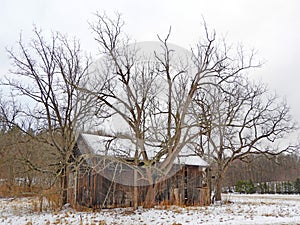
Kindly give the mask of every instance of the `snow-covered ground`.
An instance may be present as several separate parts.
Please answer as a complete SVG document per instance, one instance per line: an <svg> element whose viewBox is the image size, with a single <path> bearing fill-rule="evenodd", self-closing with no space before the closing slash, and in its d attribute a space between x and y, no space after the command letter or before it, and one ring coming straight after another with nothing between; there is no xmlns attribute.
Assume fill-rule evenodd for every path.
<svg viewBox="0 0 300 225"><path fill-rule="evenodd" d="M167 208L159 207L152 209L139 209L135 211L131 209L120 209L102 210L98 212L76 212L70 208L56 212L39 213L35 212L38 206L36 200L31 198L15 199L0 199L0 225L14 224L21 225L32 225L39 224L50 225L54 224L99 225L111 224L113 225L120 224L124 225L135 224L141 225L148 224L170 225L189 224L232 224L236 225L247 224L274 224L281 225L300 224L300 195L251 195L229 194L222 197L228 203L217 204L207 207L188 207L184 208L173 206Z"/></svg>

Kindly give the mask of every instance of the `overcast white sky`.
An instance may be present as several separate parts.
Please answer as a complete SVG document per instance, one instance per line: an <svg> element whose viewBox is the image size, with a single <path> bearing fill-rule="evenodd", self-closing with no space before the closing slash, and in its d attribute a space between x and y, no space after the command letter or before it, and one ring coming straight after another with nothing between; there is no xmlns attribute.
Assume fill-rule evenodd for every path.
<svg viewBox="0 0 300 225"><path fill-rule="evenodd" d="M296 0L188 0L153 0L149 1L137 0L55 0L46 1L40 0L0 0L0 77L8 71L9 63L5 48L15 46L21 31L25 37L30 37L34 24L44 30L48 30L64 32L77 37L81 40L83 48L90 52L95 53L96 47L87 22L94 19L93 13L106 11L109 15L117 11L122 14L126 24L125 30L135 41L142 41L157 40L155 35L159 34L163 36L168 32L169 26L172 26L172 35L170 41L175 44L188 48L196 43L199 38L203 16L210 28L214 28L218 34L225 35L230 42L240 42L249 47L253 47L259 50L259 56L267 61L263 68L258 70L255 75L260 77L264 82L268 83L271 89L276 89L279 95L285 96L292 109L295 119L300 122L300 106L299 102L300 96L299 86L300 80L300 61L300 1Z"/></svg>

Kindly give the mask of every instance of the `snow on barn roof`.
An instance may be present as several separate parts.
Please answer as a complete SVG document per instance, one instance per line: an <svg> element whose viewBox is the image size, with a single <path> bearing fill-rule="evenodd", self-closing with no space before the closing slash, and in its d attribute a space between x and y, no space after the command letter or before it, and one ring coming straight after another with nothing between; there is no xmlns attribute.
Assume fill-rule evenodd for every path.
<svg viewBox="0 0 300 225"><path fill-rule="evenodd" d="M92 154L94 155L115 157L132 158L134 155L135 143L131 140L127 138L115 138L106 136L102 136L82 133L79 137L89 148L88 150L78 146L81 153L86 154ZM174 162L183 165L192 165L202 167L208 167L208 163L199 156L195 154L192 150L188 148L184 148ZM153 148L152 155L148 155L150 158L155 156L155 151ZM149 153L151 152L146 152Z"/></svg>

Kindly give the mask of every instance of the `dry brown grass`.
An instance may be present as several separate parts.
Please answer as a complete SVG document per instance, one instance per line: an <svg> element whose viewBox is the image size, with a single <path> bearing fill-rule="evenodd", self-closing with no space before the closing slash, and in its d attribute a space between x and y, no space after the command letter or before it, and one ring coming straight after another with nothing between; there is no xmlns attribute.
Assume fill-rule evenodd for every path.
<svg viewBox="0 0 300 225"><path fill-rule="evenodd" d="M26 197L37 197L39 201L33 201L32 204L32 211L36 212L40 212L46 209L56 210L60 208L61 206L61 197L59 189L52 187L48 189L44 190L39 187L29 187L31 188L24 186L10 186L6 184L4 184L0 186L0 197L10 198L11 197L15 198Z"/></svg>
<svg viewBox="0 0 300 225"><path fill-rule="evenodd" d="M4 184L0 186L0 197L29 197L34 196L35 188L30 187L26 186L20 186L12 185L12 186L5 184Z"/></svg>

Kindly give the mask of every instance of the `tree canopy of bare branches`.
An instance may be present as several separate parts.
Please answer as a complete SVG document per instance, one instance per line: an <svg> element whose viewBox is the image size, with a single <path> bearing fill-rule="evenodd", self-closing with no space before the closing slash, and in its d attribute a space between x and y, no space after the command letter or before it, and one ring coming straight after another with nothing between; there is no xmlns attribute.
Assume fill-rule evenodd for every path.
<svg viewBox="0 0 300 225"><path fill-rule="evenodd" d="M297 149L297 145L296 141L288 138L297 128L296 124L291 117L289 108L286 102L282 100L277 96L269 91L264 84L251 82L245 77L239 76L233 82L220 84L216 87L210 88L206 91L199 92L199 94L195 100L198 110L202 118L205 118L206 123L209 128L207 134L201 136L200 147L202 153L207 156L209 161L215 165L216 169L216 200L221 200L222 183L224 175L229 166L236 160L246 160L248 155L277 155L286 152L292 152Z"/></svg>
<svg viewBox="0 0 300 225"><path fill-rule="evenodd" d="M34 28L34 36L29 43L25 43L20 36L17 50L7 50L12 62L12 69L10 75L5 78L2 83L10 87L15 101L20 102L22 110L18 111L18 119L14 121L14 125L19 127L23 132L34 131L33 137L46 144L55 150L56 162L53 173L55 173L58 180L62 180L61 184L63 195L63 203L67 202L67 175L70 166L69 164L76 138L76 132L80 129L91 113L90 105L95 105L95 100L77 90L75 86L85 81L90 63L90 59L84 56L79 43L76 39L70 39L65 35L58 33L52 34L50 38L46 38L40 30ZM27 161L34 168L38 168L34 166L35 162ZM46 148L39 151L48 150Z"/></svg>

